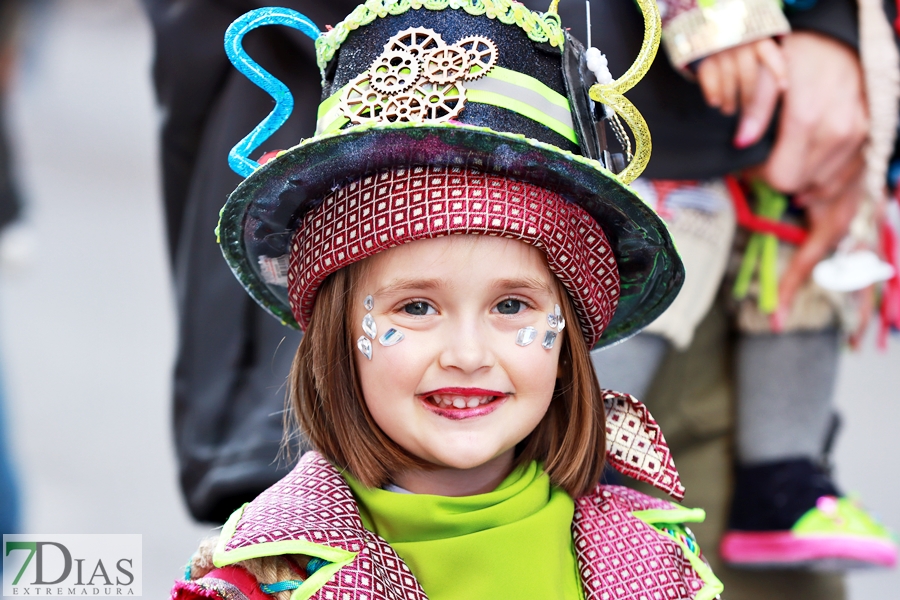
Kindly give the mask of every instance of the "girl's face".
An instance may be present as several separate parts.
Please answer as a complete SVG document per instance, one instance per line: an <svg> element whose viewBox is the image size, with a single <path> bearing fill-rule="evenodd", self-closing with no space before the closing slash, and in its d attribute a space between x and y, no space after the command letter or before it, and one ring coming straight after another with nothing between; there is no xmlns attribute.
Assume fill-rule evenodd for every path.
<svg viewBox="0 0 900 600"><path fill-rule="evenodd" d="M545 349L541 343L549 327L548 316L561 301L558 288L541 252L523 242L490 236L466 235L416 241L380 253L366 260L353 306L354 340L363 334L362 321L367 312L371 312L377 327L377 339L392 327L406 337L391 347L372 340L372 360L355 351L356 362L366 403L377 425L394 441L415 456L444 469L466 471L489 465L499 466L501 479L512 463L515 446L534 430L549 408L558 372L559 355L565 333L560 333L552 349ZM537 329L536 339L527 346L516 345L517 332L526 326ZM375 300L373 310L367 311L364 304L368 294Z"/></svg>

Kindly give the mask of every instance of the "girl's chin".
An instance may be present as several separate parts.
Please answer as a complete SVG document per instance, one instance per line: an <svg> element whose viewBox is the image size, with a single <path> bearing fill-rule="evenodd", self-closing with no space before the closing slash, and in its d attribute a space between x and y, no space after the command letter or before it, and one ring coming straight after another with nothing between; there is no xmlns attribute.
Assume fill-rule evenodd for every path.
<svg viewBox="0 0 900 600"><path fill-rule="evenodd" d="M512 462L512 450L506 450L493 447L486 448L481 452L473 452L473 443L443 445L436 451L429 452L427 457L422 458L439 469L444 469L456 471L470 471L497 466L499 462Z"/></svg>

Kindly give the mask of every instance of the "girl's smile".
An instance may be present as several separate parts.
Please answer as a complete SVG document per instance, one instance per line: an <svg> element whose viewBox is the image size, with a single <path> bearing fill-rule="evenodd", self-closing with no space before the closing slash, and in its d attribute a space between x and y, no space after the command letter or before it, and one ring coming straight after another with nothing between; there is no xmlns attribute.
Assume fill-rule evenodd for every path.
<svg viewBox="0 0 900 600"><path fill-rule="evenodd" d="M486 390L478 388L442 388L418 395L424 403L427 409L442 417L455 420L459 420L483 416L491 413L497 408L508 398L509 394L497 391Z"/></svg>
<svg viewBox="0 0 900 600"><path fill-rule="evenodd" d="M549 350L536 343L525 346L516 345L517 331L527 327L535 328L541 337L549 329L548 316L561 301L560 289L541 251L520 241L488 236L453 235L449 237L421 240L387 250L369 258L353 296L352 339L365 335L364 316L371 334L372 319L379 334L393 328L403 334L403 340L391 346L372 345L371 360L358 351L354 355L365 402L377 426L404 450L438 468L427 476L433 484L437 473L455 471L471 482L498 483L512 468L515 447L535 429L548 410L556 384L562 336ZM396 474L395 483L413 491L428 491L430 485L416 489L417 473Z"/></svg>

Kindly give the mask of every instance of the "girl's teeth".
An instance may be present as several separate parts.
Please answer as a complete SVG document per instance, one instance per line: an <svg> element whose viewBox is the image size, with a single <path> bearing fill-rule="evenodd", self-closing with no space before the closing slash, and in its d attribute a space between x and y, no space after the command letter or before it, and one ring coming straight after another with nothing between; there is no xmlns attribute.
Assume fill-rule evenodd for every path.
<svg viewBox="0 0 900 600"><path fill-rule="evenodd" d="M441 408L454 408L458 409L473 408L489 403L495 398L492 396L473 396L475 397L438 395L429 398L432 403Z"/></svg>

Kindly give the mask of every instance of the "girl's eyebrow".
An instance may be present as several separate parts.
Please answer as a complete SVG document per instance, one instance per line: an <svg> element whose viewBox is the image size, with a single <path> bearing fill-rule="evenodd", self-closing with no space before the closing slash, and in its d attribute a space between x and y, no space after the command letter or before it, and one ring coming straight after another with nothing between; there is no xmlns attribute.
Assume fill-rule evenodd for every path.
<svg viewBox="0 0 900 600"><path fill-rule="evenodd" d="M436 278L411 278L395 280L377 291L376 294L388 294L416 290L430 290L439 289L448 285L444 279ZM552 290L547 282L536 278L513 278L494 280L491 287L495 289L522 289L551 294Z"/></svg>
<svg viewBox="0 0 900 600"><path fill-rule="evenodd" d="M500 289L522 289L551 294L552 292L550 285L546 281L536 278L513 278L511 279L501 279L494 282L493 287Z"/></svg>
<svg viewBox="0 0 900 600"><path fill-rule="evenodd" d="M438 289L446 286L446 282L442 279L436 278L411 278L407 279L397 279L375 292L378 294L393 293L415 290L429 290Z"/></svg>

